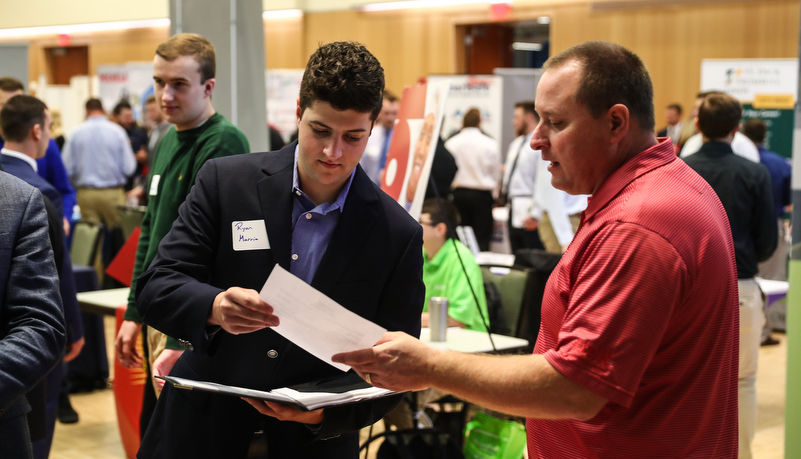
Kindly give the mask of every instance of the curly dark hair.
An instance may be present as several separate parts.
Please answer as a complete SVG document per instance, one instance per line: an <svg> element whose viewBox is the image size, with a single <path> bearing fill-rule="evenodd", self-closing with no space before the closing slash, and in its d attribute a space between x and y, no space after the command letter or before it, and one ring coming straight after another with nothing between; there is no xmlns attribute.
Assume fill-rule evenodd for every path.
<svg viewBox="0 0 801 459"><path fill-rule="evenodd" d="M328 102L335 110L346 110L351 109L361 113L370 113L372 121L376 119L382 107L383 91L385 83L384 72L378 60L362 44L354 42L333 42L319 47L310 58L303 75L300 90L300 103L301 113L311 106L317 100Z"/></svg>

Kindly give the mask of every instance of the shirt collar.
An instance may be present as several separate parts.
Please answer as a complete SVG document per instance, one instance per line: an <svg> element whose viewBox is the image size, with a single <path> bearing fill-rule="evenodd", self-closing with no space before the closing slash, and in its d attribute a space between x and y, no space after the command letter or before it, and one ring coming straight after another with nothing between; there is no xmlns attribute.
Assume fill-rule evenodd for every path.
<svg viewBox="0 0 801 459"><path fill-rule="evenodd" d="M6 155L12 157L20 159L26 162L32 167L34 171L38 173L38 167L36 161L32 158L20 152L15 151L7 148L3 148L0 150L0 154Z"/></svg>
<svg viewBox="0 0 801 459"><path fill-rule="evenodd" d="M718 141L711 140L703 143L701 147L696 154L700 153L708 156L717 158L729 154L734 154L733 150L730 143Z"/></svg>
<svg viewBox="0 0 801 459"><path fill-rule="evenodd" d="M356 171L355 167L348 180L335 201L322 204L319 206L322 213L326 214L331 211L338 209L344 212L344 205ZM292 193L299 197L301 197L310 202L311 202L305 193L299 186L298 163L299 145L296 145L294 153L293 180L292 189Z"/></svg>
<svg viewBox="0 0 801 459"><path fill-rule="evenodd" d="M433 267L439 267L445 260L454 249L454 243L459 241L454 241L449 237L436 253L433 258L429 259L424 248L423 251L423 255L427 265Z"/></svg>
<svg viewBox="0 0 801 459"><path fill-rule="evenodd" d="M588 199L588 204L584 218L589 218L603 208L628 185L637 178L649 172L672 162L678 160L673 148L672 142L669 137L664 137L655 145L637 154L610 175L600 186L596 193Z"/></svg>

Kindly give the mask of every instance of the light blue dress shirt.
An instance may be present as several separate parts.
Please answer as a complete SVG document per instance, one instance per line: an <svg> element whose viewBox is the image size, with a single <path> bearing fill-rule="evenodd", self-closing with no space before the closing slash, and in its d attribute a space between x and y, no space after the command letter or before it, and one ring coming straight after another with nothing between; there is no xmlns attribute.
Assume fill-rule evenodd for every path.
<svg viewBox="0 0 801 459"><path fill-rule="evenodd" d="M293 173L293 210L292 215L293 225L290 272L310 285L340 218L355 172L354 170L335 201L321 204L317 207L299 187L298 166L298 149L296 146Z"/></svg>
<svg viewBox="0 0 801 459"><path fill-rule="evenodd" d="M83 123L76 128L68 138L63 154L63 161L73 185L77 188L102 188L123 186L136 169L136 162L129 138L123 128L107 119L104 115L96 115L90 117Z"/></svg>

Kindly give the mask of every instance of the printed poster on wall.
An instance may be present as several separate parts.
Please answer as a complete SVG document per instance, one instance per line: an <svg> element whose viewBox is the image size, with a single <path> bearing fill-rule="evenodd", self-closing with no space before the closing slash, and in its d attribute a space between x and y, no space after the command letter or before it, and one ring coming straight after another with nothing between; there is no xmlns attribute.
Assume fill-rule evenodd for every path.
<svg viewBox="0 0 801 459"><path fill-rule="evenodd" d="M426 85L408 86L404 88L398 116L387 155L386 169L381 184L381 188L407 210L413 218L418 219L420 214L429 178L438 136L440 132L446 102L448 98L449 82L445 79L435 82L430 82Z"/></svg>
<svg viewBox="0 0 801 459"><path fill-rule="evenodd" d="M502 133L501 123L503 118L502 98L503 90L503 78L495 75L458 75L452 76L432 75L428 77L428 84L450 79L450 86L441 133L442 138L446 140L458 132L462 127L463 117L468 110L475 107L481 111L481 130L500 144Z"/></svg>
<svg viewBox="0 0 801 459"><path fill-rule="evenodd" d="M743 121L755 118L763 119L768 129L764 147L788 158L792 158L792 151L794 120L794 109L797 97L798 79L798 59L740 59L736 60L718 59L704 59L701 68L701 91L719 90L724 92L738 99L743 105Z"/></svg>
<svg viewBox="0 0 801 459"><path fill-rule="evenodd" d="M136 62L119 65L98 66L97 71L99 82L99 97L106 112L110 113L118 102L123 99L127 99L132 106L135 118L139 123L143 123L143 108L145 100L153 94L153 65L149 62Z"/></svg>
<svg viewBox="0 0 801 459"><path fill-rule="evenodd" d="M296 107L302 76L305 69L277 69L266 71L267 119L280 133L285 143L297 129Z"/></svg>

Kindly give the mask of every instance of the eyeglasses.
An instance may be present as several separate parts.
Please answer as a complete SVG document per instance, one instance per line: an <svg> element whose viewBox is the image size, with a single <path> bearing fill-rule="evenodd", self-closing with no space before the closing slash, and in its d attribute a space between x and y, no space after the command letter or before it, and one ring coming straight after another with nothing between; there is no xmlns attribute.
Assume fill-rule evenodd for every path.
<svg viewBox="0 0 801 459"><path fill-rule="evenodd" d="M437 224L432 221L420 221L418 222L422 225L431 226L437 226L435 225Z"/></svg>

